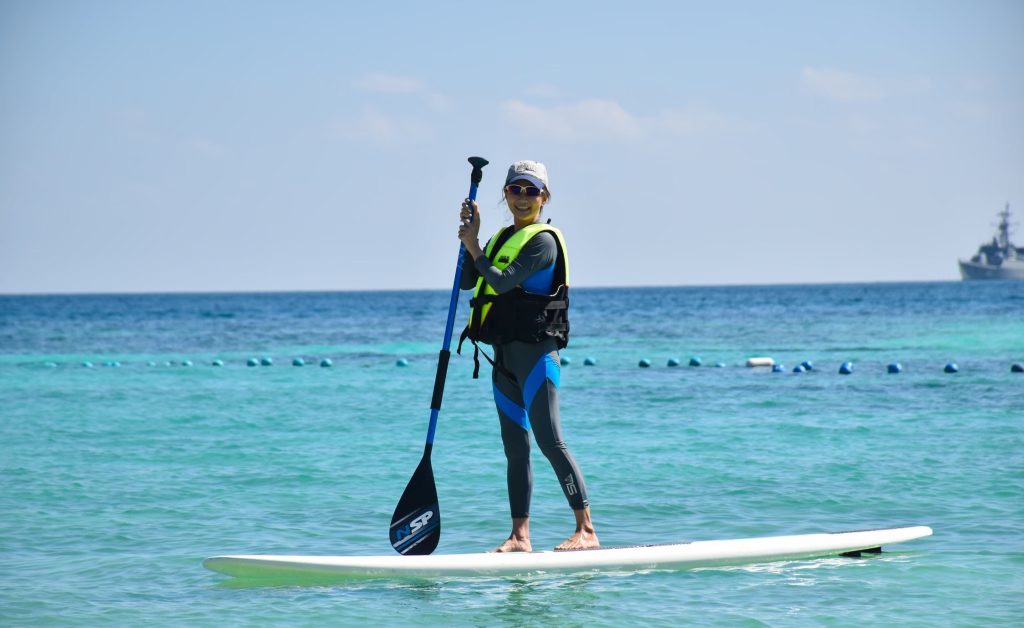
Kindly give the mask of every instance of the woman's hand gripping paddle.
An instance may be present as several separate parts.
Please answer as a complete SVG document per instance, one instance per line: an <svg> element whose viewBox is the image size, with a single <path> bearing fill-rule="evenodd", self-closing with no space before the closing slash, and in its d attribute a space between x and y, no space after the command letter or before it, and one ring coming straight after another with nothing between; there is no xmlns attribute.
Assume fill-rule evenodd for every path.
<svg viewBox="0 0 1024 628"><path fill-rule="evenodd" d="M423 456L398 503L391 520L389 537L392 547L401 554L422 555L430 554L439 545L441 520L435 482L430 459L438 415L440 410L450 353L450 347L466 248L461 243L451 295L443 345L439 355L432 400L428 432ZM482 178L482 169L489 162L481 157L471 157L467 160L472 165L471 182L468 199L475 201L478 186Z"/></svg>

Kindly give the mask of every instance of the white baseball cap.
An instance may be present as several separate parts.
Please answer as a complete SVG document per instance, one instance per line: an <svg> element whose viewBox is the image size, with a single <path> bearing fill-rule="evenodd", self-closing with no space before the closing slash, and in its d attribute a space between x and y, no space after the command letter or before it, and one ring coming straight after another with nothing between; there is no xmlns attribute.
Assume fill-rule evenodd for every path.
<svg viewBox="0 0 1024 628"><path fill-rule="evenodd" d="M506 179L505 186L517 180L524 180L528 181L539 188L544 189L548 188L548 176L546 166L539 162L527 160L521 160L513 163L510 167Z"/></svg>

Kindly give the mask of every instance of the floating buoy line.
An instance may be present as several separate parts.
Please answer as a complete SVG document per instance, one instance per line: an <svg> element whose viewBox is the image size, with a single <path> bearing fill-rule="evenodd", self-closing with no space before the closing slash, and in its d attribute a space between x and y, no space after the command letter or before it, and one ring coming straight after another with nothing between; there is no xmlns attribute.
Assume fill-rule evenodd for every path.
<svg viewBox="0 0 1024 628"><path fill-rule="evenodd" d="M819 370L811 360L804 360L790 369L770 356L751 356L740 364L751 370L765 370L775 373L807 374ZM234 361L223 358L216 358L205 364L217 368L226 367L234 363L251 368L266 368L275 366L274 357L264 355ZM41 363L44 368L53 369L72 366L88 369L103 368L122 368L122 362L118 360L85 361L61 364L52 360ZM322 368L330 368L335 365L331 358L310 358L298 356L291 359L290 363L294 368L317 364ZM144 364L151 368L160 366L188 368L196 366L192 359L148 361ZM726 368L727 364L721 361L706 365L700 356L691 356L686 363L690 369ZM957 374L962 368L955 362L948 362L941 366L913 369L917 372L927 371ZM880 369L887 374L902 374L905 369L901 362L890 362ZM840 362L836 372L841 375L855 375L855 364L851 361ZM683 366L684 361L677 357L669 357L665 363L665 367L673 369ZM412 366L413 360L403 357L395 360L394 367L405 368ZM643 357L637 363L638 368L651 369L655 363L651 358ZM581 364L586 367L597 367L598 359L592 356L586 356ZM1010 365L1009 372L1024 374L1024 363L1015 362ZM570 367L574 362L568 355L560 355L561 367Z"/></svg>

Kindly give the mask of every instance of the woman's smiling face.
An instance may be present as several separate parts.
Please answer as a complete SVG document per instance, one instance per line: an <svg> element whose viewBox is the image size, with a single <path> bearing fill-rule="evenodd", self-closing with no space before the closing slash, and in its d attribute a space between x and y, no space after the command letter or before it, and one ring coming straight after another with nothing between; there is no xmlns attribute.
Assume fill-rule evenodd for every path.
<svg viewBox="0 0 1024 628"><path fill-rule="evenodd" d="M505 199L517 225L531 224L537 222L543 206L547 199L547 193L545 189L537 196L528 196L526 188L537 187L526 179L519 179L509 183L505 190ZM509 190L509 186L520 186L521 190L520 194L512 194Z"/></svg>

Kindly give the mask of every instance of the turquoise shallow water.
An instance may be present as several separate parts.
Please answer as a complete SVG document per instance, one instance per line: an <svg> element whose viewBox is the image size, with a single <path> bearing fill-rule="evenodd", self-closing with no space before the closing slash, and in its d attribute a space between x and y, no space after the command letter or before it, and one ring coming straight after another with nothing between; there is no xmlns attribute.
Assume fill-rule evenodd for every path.
<svg viewBox="0 0 1024 628"><path fill-rule="evenodd" d="M607 546L925 524L936 534L867 560L825 559L695 571L237 588L199 565L205 556L227 553L387 554L387 527L392 510L422 452L435 366L448 300L442 292L239 295L0 297L0 624L114 625L321 624L663 624L1016 624L1024 617L1024 378L1009 366L1024 361L1024 283L871 285L577 290L573 297L574 336L562 377L563 428L588 480L597 528ZM444 522L440 553L488 550L508 533L503 458L487 382L470 380L471 359L453 358L433 456ZM567 536L571 518L549 466L535 455L534 546L549 548ZM750 355L770 355L788 366L812 359L814 373L775 373L741 366ZM273 357L271 367L246 368L246 358ZM844 361L855 363L852 376L836 374ZM902 362L903 374L885 374L891 361ZM951 360L961 367L956 375L941 372ZM323 356L334 360L332 369L315 366ZM704 367L684 366L697 354ZM309 365L289 366L298 355Z"/></svg>

